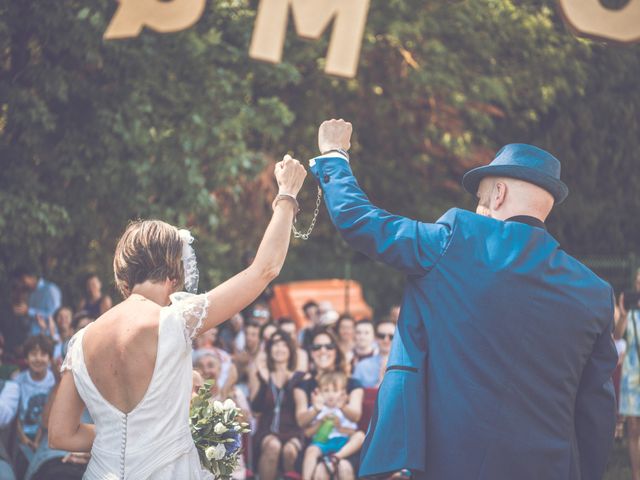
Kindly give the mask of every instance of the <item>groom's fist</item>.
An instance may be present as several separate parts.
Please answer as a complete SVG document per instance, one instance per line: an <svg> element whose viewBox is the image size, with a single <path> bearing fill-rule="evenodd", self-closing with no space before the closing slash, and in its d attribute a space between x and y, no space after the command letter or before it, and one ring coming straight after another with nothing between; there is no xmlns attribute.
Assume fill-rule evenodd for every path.
<svg viewBox="0 0 640 480"><path fill-rule="evenodd" d="M333 119L323 122L319 128L318 139L318 145L321 153L339 149L348 151L351 145L350 142L352 131L352 124L341 119L337 120Z"/></svg>

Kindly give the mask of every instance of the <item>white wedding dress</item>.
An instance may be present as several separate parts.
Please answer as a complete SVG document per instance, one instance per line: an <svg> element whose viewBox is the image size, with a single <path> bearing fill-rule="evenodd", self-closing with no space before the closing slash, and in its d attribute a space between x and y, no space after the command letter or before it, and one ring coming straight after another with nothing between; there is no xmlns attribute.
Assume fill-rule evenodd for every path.
<svg viewBox="0 0 640 480"><path fill-rule="evenodd" d="M208 302L206 295L194 295L181 292L171 296L172 304L161 309L159 325L157 357L151 380L145 395L135 408L128 414L123 413L103 398L93 383L86 368L82 347L84 331L91 325L76 333L69 343L68 351L61 370L72 370L76 387L95 423L96 435L91 452L91 458L83 478L93 480L135 479L170 480L213 479L212 474L202 469L191 435L189 425L189 409L192 387L191 340L207 314Z"/></svg>

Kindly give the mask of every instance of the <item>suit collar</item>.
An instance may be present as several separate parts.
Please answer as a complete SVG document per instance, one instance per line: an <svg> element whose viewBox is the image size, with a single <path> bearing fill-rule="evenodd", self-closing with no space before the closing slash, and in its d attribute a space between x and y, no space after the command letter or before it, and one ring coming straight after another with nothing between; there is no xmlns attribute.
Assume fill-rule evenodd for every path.
<svg viewBox="0 0 640 480"><path fill-rule="evenodd" d="M537 227L546 230L546 226L544 222L534 217L525 215L519 215L504 220L507 222L514 222L523 223L533 227Z"/></svg>

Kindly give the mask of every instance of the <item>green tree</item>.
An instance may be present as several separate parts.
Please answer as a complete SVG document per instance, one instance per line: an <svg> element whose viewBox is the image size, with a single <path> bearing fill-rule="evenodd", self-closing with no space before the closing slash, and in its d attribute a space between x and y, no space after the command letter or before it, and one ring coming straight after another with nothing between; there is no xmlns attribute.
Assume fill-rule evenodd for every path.
<svg viewBox="0 0 640 480"><path fill-rule="evenodd" d="M253 81L267 66L247 62L246 49L254 12L238 2L218 2L195 28L171 36L146 33L133 41L105 42L100 38L117 5L106 1L16 2L2 1L0 31L2 50L0 157L2 161L0 226L3 232L0 244L5 268L10 268L24 256L36 257L54 278L72 291L79 271L90 265L107 275L115 241L131 218L158 217L179 225L192 225L200 242L200 251L211 266L231 248L213 238L222 216L214 192L244 173L253 175L261 170L266 160L262 153L282 135L283 129L293 121L293 114L281 100L270 95L254 96ZM287 82L297 73L285 66L272 68ZM224 269L212 267L206 271L210 281L218 280Z"/></svg>
<svg viewBox="0 0 640 480"><path fill-rule="evenodd" d="M392 0L372 3L357 78L350 80L328 77L322 72L329 34L316 43L297 38L290 27L282 65L263 64L247 58L257 0L220 0L208 3L203 17L191 30L163 35L148 31L134 39L105 42L100 38L118 3L105 0L44 2L0 0L0 162L0 245L3 273L27 256L36 257L68 292L77 295L75 280L83 269L94 267L107 279L114 243L130 218L155 217L193 229L207 287L240 268L240 255L255 247L268 219L274 189L269 166L288 150L303 161L315 154L316 126L325 118L342 117L354 122L353 169L374 203L401 214L432 222L451 206L473 207L473 198L461 191L460 179L465 170L488 161L503 143L530 142L548 148L563 161L563 174L573 194L550 219L550 228L569 252L579 255L637 252L640 224L637 218L638 142L640 48L610 46L574 38L563 24L552 0ZM323 212L310 242L295 242L281 280L342 276L349 261L371 304L381 309L399 301L403 278L349 250L337 236ZM301 225L308 223L315 198L314 180L309 177L302 199Z"/></svg>

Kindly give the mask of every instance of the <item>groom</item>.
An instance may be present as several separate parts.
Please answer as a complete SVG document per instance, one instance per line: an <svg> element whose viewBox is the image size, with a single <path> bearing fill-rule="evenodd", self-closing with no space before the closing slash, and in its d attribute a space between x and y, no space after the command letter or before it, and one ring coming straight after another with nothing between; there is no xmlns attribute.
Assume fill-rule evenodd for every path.
<svg viewBox="0 0 640 480"><path fill-rule="evenodd" d="M612 443L615 423L615 403L611 378L618 357L612 339L614 301L611 286L564 252L543 224L554 205L564 201L569 191L560 178L560 162L550 154L533 146L519 144L504 146L490 165L474 169L464 176L463 186L479 199L476 213L452 208L433 224L396 216L372 205L353 177L347 152L350 146L351 125L340 119L322 123L319 133L320 156L310 161L311 169L323 191L331 219L345 240L354 248L407 274L407 280L397 331L362 454L359 475L363 477L410 469L415 478L434 480L601 480Z"/></svg>

